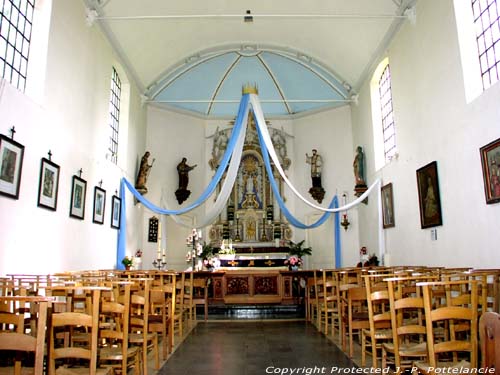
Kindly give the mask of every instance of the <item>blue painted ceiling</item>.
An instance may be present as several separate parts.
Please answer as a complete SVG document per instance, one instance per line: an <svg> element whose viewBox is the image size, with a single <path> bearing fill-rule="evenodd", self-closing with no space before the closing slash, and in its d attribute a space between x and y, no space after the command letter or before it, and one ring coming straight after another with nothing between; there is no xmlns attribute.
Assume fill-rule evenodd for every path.
<svg viewBox="0 0 500 375"><path fill-rule="evenodd" d="M283 116L339 106L349 101L349 85L309 57L288 51L270 50L259 50L247 51L234 49L195 55L167 72L149 88L147 94L151 101L207 116L233 116L237 113L242 87L246 84L256 84L264 112L268 116Z"/></svg>

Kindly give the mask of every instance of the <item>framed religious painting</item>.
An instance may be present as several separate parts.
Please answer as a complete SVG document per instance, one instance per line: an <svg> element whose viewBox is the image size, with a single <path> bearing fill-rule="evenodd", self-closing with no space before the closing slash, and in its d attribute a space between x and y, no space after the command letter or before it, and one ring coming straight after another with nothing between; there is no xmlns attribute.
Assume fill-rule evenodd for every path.
<svg viewBox="0 0 500 375"><path fill-rule="evenodd" d="M106 191L103 189L99 187L95 186L94 191L93 217L93 221L94 223L103 224L104 222L105 205L106 199Z"/></svg>
<svg viewBox="0 0 500 375"><path fill-rule="evenodd" d="M38 198L38 206L51 210L55 211L57 209L58 187L59 183L60 167L56 164L45 158L41 158L41 165L39 181Z"/></svg>
<svg viewBox="0 0 500 375"><path fill-rule="evenodd" d="M480 148L480 152L482 164L483 175L486 203L489 204L500 202L500 138Z"/></svg>
<svg viewBox="0 0 500 375"><path fill-rule="evenodd" d="M24 146L4 135L0 134L0 194L16 199L18 199L19 195L21 178L24 152Z"/></svg>
<svg viewBox="0 0 500 375"><path fill-rule="evenodd" d="M395 226L394 212L393 195L393 187L391 182L381 187L382 204L383 222L383 228L389 228Z"/></svg>
<svg viewBox="0 0 500 375"><path fill-rule="evenodd" d="M121 198L113 194L112 199L112 204L111 223L111 227L114 228L118 229L120 227L121 213Z"/></svg>
<svg viewBox="0 0 500 375"><path fill-rule="evenodd" d="M442 225L442 216L441 207L439 186L437 166L437 162L435 160L416 171L419 202L421 227L422 229Z"/></svg>
<svg viewBox="0 0 500 375"><path fill-rule="evenodd" d="M84 218L85 212L86 194L86 190L87 182L83 179L73 174L72 183L72 187L70 209L70 217L72 217L83 220Z"/></svg>

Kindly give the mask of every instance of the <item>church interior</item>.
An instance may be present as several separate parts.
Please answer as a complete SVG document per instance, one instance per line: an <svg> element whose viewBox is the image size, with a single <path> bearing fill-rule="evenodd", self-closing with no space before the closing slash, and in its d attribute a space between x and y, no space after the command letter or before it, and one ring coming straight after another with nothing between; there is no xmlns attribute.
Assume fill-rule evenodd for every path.
<svg viewBox="0 0 500 375"><path fill-rule="evenodd" d="M362 354L356 366L408 368L393 345L377 343L372 307L365 309L367 319L359 327L344 314L355 293L341 285L360 286L365 305L369 307L383 278L388 301L403 290L402 279L413 286L427 313L449 302L463 292L470 295L460 308L474 312L466 325L468 361L476 367L487 364L478 330L488 324L485 312L500 312L500 231L498 227L500 212L500 9L497 0L436 0L277 1L251 4L242 1L24 0L5 0L0 7L0 262L0 309L21 302L12 297L16 284L44 294L29 301L38 306L36 319L43 319L63 289L67 297L72 284L83 287L90 307L110 292L129 293L129 309L133 310L133 287L117 280L134 278L155 312L153 289L159 285L168 320L158 332L165 360L196 324L196 306L206 305L197 320L207 316L207 305L302 305L305 320L336 342L348 358ZM130 363L143 372L160 367L147 358L150 341L144 337ZM429 344L435 324L428 319L420 323ZM426 360L418 351L410 368ZM396 317L384 327L395 331ZM320 299L331 292L335 302ZM173 285L183 284L177 297ZM191 302L183 308L184 292ZM418 372L434 373L424 366ZM200 287L203 295L192 295Z"/></svg>

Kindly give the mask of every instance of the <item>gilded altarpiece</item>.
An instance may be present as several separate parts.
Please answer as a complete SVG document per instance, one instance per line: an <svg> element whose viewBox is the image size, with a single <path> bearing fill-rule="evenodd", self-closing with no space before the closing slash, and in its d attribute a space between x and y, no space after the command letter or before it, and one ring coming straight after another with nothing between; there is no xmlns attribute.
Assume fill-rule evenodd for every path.
<svg viewBox="0 0 500 375"><path fill-rule="evenodd" d="M240 164L235 184L225 209L209 230L209 239L212 246L220 247L223 241L231 242L236 249L236 254L286 252L285 245L292 235L291 227L281 213L274 197L264 163L255 124L252 116L249 116L247 131ZM286 139L290 136L282 129L275 129L267 124L273 144L285 172L290 167L291 161L288 157ZM220 130L218 127L213 136L212 151L212 156L209 162L210 167L215 171L226 148L232 127ZM282 197L284 189L283 181L273 164L273 177L277 183ZM219 192L222 185L218 185Z"/></svg>

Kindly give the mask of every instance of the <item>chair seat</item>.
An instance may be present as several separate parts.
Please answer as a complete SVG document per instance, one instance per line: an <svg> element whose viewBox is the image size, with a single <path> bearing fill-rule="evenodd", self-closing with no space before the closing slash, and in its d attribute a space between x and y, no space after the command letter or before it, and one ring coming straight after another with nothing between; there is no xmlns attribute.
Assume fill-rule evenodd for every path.
<svg viewBox="0 0 500 375"><path fill-rule="evenodd" d="M56 375L87 375L89 374L89 370L88 368L78 367L72 367L62 366L56 369ZM110 368L97 368L96 371L96 375L108 375L112 373L112 369Z"/></svg>
<svg viewBox="0 0 500 375"><path fill-rule="evenodd" d="M423 357L427 356L427 344L424 342L420 343L406 343L400 344L399 348L400 356L405 357ZM394 345L391 341L391 343L383 343L383 346L388 353L394 353Z"/></svg>
<svg viewBox="0 0 500 375"><path fill-rule="evenodd" d="M470 362L463 360L459 362L438 362L436 367L433 371L436 373L445 373L446 369L470 369ZM414 362L414 366L418 368L418 370L429 374L431 367L429 363L425 362ZM447 373L451 373L449 370Z"/></svg>
<svg viewBox="0 0 500 375"><path fill-rule="evenodd" d="M122 356L122 349L119 347L104 347L100 349L99 354L100 360L112 360L117 361L121 360ZM129 347L127 350L127 356L129 357L135 355L139 352L139 347Z"/></svg>

